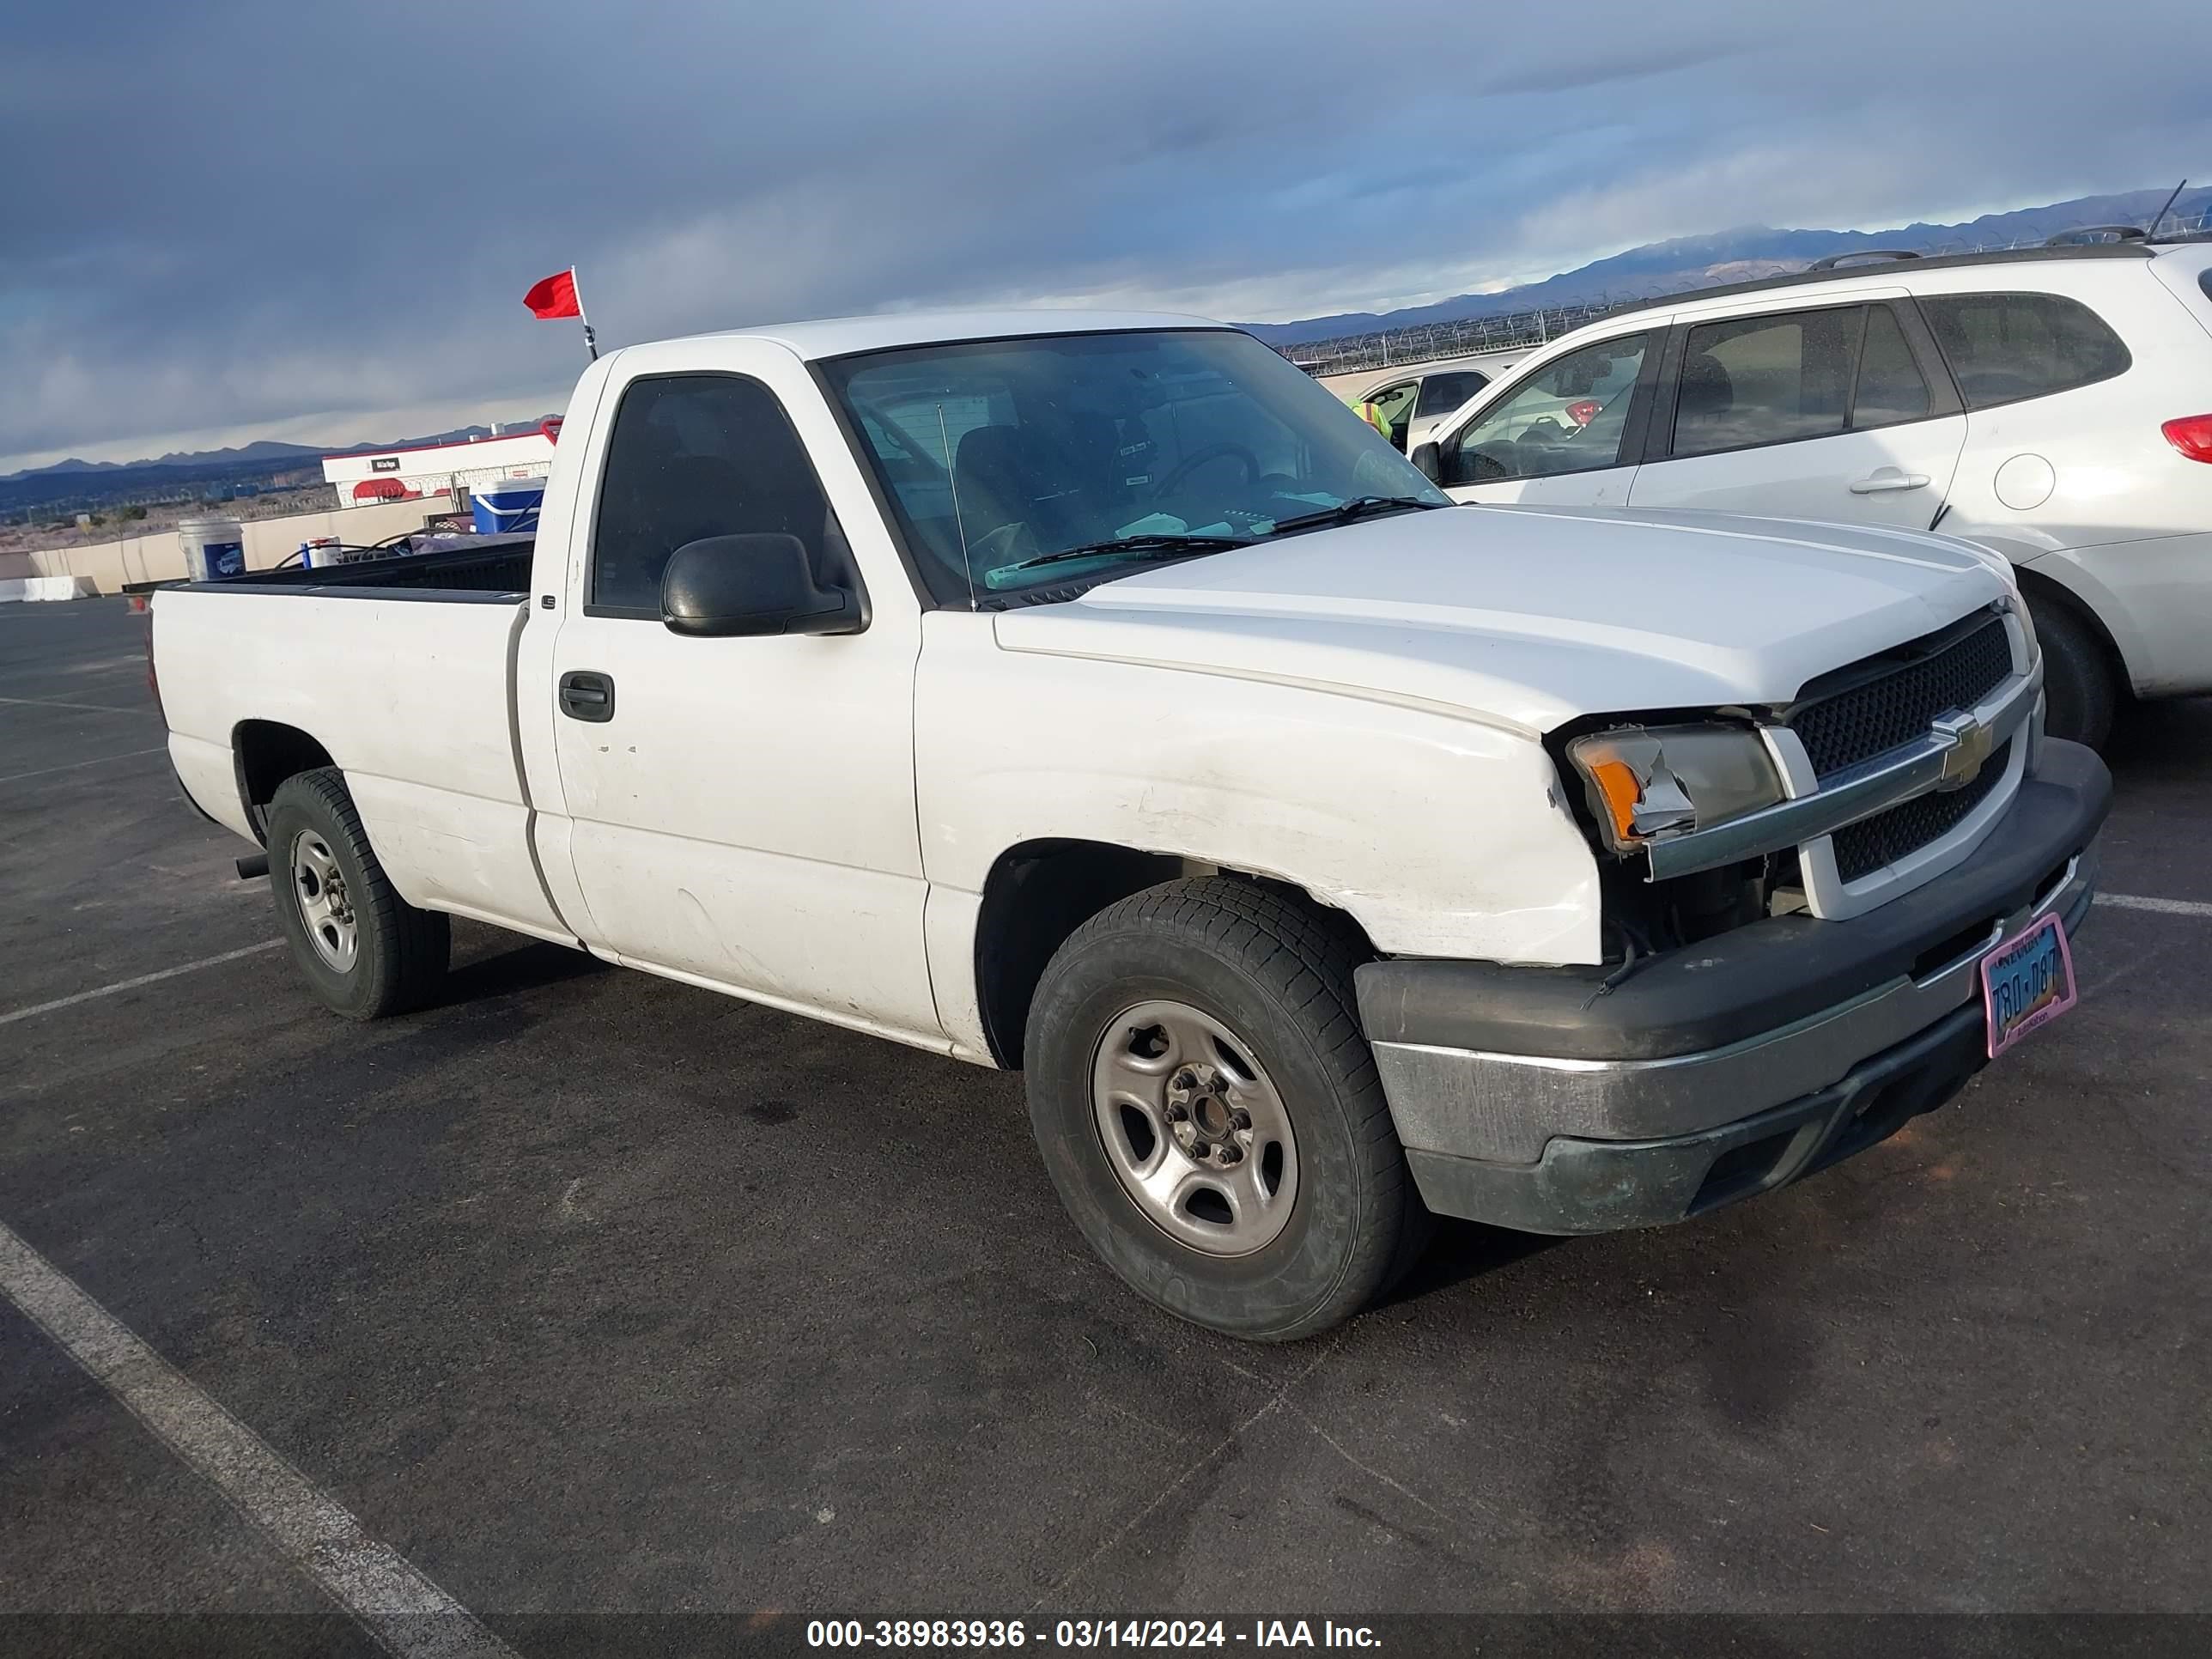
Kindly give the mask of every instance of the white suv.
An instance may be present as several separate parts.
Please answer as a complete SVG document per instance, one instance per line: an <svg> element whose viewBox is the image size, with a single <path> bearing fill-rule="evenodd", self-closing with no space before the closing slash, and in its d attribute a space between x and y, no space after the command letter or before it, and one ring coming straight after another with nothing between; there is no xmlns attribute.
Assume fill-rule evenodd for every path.
<svg viewBox="0 0 2212 1659"><path fill-rule="evenodd" d="M1361 410L1371 405L1377 427L1401 453L1431 439L1438 427L1476 396L1496 377L1521 361L1526 351L1510 351L1437 362L1381 378L1346 400Z"/></svg>
<svg viewBox="0 0 2212 1659"><path fill-rule="evenodd" d="M1437 430L1434 453L1415 444L1414 460L1461 501L1712 510L1948 532L2002 553L2013 564L2045 646L2053 733L2099 743L2122 696L2163 697L2212 690L2212 244L2132 241L1860 264L1680 295L1608 316L1535 352Z"/></svg>

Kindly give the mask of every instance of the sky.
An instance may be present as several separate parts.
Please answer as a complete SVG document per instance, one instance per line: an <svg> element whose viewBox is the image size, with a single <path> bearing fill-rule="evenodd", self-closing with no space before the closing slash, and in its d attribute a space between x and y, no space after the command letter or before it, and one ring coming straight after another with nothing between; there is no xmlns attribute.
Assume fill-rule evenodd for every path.
<svg viewBox="0 0 2212 1659"><path fill-rule="evenodd" d="M603 345L797 318L943 304L1135 305L1254 321L1402 306L1546 276L1640 242L1754 223L1848 228L1933 222L2212 173L2212 15L2201 4L1685 0L1533 6L1331 0L931 0L927 5L501 3L82 0L6 8L0 48L0 473L70 455L117 460L266 437L336 446L558 410L584 359L576 325L532 320L520 297L534 279L574 264Z"/></svg>

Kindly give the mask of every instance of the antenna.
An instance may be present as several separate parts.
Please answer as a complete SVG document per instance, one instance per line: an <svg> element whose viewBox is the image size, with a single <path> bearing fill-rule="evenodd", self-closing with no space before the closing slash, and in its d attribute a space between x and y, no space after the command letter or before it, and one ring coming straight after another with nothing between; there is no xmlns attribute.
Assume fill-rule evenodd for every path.
<svg viewBox="0 0 2212 1659"><path fill-rule="evenodd" d="M2185 177L2166 200L2159 211L2149 222L2146 228L2145 237L2147 240L2154 239L2160 223L2172 209L2186 186L2188 180Z"/></svg>
<svg viewBox="0 0 2212 1659"><path fill-rule="evenodd" d="M977 595L957 489L957 475L942 404L935 405L940 432L940 445L945 457L945 464L956 519L956 527L960 539L963 568L969 588L971 611L977 606Z"/></svg>

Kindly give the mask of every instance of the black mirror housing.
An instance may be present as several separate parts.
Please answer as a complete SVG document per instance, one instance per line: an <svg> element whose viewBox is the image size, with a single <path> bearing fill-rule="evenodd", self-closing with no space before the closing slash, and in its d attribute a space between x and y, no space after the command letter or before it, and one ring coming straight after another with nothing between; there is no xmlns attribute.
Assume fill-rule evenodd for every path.
<svg viewBox="0 0 2212 1659"><path fill-rule="evenodd" d="M671 556L661 582L661 620L671 632L691 637L748 637L857 633L866 625L859 594L846 586L817 585L805 550L797 538L784 533L750 533L708 538L685 544Z"/></svg>
<svg viewBox="0 0 2212 1659"><path fill-rule="evenodd" d="M1432 483L1441 483L1443 462L1439 444L1431 441L1415 446L1409 456L1412 465Z"/></svg>

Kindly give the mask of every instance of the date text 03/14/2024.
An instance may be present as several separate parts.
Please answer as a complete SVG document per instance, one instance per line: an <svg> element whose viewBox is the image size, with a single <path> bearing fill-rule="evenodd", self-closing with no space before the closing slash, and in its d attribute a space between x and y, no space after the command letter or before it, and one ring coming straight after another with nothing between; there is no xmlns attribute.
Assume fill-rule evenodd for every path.
<svg viewBox="0 0 2212 1659"><path fill-rule="evenodd" d="M1267 1649L1372 1649L1381 1646L1376 1632L1366 1626L1298 1619L1256 1619L1238 1626L1222 1620L1065 1619L1032 1628L1024 1620L811 1620L805 1630L810 1648L996 1649L1047 1646L1062 1650L1221 1648L1233 1644Z"/></svg>

